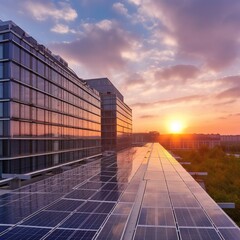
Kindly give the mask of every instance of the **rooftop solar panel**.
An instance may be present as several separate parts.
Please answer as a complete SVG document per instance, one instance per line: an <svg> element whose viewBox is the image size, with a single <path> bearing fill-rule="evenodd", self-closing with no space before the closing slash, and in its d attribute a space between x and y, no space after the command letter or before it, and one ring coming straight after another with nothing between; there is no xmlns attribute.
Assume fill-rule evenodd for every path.
<svg viewBox="0 0 240 240"><path fill-rule="evenodd" d="M106 222L98 236L95 238L98 240L120 240L123 234L124 229L127 219L127 215L120 215L112 214Z"/></svg>
<svg viewBox="0 0 240 240"><path fill-rule="evenodd" d="M71 230L61 229L57 229L45 238L47 240L91 240L93 239L95 234L96 234L96 231L77 230Z"/></svg>
<svg viewBox="0 0 240 240"><path fill-rule="evenodd" d="M1 237L0 235L0 239L9 240L24 240L29 239L34 240L38 240L45 235L51 230L49 229L43 228L39 228L21 227L16 227L9 231Z"/></svg>
<svg viewBox="0 0 240 240"><path fill-rule="evenodd" d="M42 211L40 212L26 220L21 223L21 225L35 226L54 227L57 225L65 218L70 214L66 212Z"/></svg>
<svg viewBox="0 0 240 240"><path fill-rule="evenodd" d="M188 208L190 209L185 208L183 209L175 209L176 216L177 222L179 226L187 226L191 227L192 226L197 227L195 226L202 227L212 227L212 225L202 209L200 208Z"/></svg>
<svg viewBox="0 0 240 240"><path fill-rule="evenodd" d="M140 216L138 224L141 225L150 225L169 226L174 226L176 225L174 219L173 212L171 208L142 208L140 214Z"/></svg>
<svg viewBox="0 0 240 240"><path fill-rule="evenodd" d="M230 218L220 209L214 208L216 209L205 209L208 215L216 226L219 227L235 227L235 225L231 219L230 221Z"/></svg>
<svg viewBox="0 0 240 240"><path fill-rule="evenodd" d="M46 208L47 210L62 211L69 211L69 212L73 211L79 207L84 203L84 201L74 200L60 199L62 200L60 200L47 208Z"/></svg>
<svg viewBox="0 0 240 240"><path fill-rule="evenodd" d="M182 240L186 239L189 240L221 240L220 236L218 234L215 229L209 228L210 229L202 228L180 228L180 235Z"/></svg>
<svg viewBox="0 0 240 240"><path fill-rule="evenodd" d="M158 239L165 240L178 240L177 231L176 233L176 228L172 228L156 227L148 227L138 226L136 230L136 234L135 235L134 240L150 240L148 239L155 240L160 240Z"/></svg>
<svg viewBox="0 0 240 240"><path fill-rule="evenodd" d="M7 194L0 195L0 239L70 239L105 239L118 239L127 240L132 239L191 240L240 240L239 229L209 196L168 152L158 144L148 144L143 147L118 153L117 157L105 158L92 161L62 173L18 189Z"/></svg>
<svg viewBox="0 0 240 240"><path fill-rule="evenodd" d="M226 240L239 240L240 238L240 229L238 228L225 228L221 229L221 227L219 230L221 234L224 238Z"/></svg>

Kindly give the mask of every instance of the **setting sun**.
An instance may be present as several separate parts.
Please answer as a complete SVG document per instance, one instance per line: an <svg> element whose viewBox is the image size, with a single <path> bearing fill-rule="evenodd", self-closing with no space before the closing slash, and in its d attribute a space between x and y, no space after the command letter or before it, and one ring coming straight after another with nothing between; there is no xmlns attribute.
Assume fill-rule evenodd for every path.
<svg viewBox="0 0 240 240"><path fill-rule="evenodd" d="M183 129L183 124L179 121L174 121L170 123L169 128L170 132L173 133L181 133Z"/></svg>

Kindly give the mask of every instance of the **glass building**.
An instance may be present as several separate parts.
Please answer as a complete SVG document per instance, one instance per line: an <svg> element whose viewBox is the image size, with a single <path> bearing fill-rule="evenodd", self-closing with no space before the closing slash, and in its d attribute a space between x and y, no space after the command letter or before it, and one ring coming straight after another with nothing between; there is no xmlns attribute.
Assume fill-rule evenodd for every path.
<svg viewBox="0 0 240 240"><path fill-rule="evenodd" d="M69 68L67 63L59 56L55 56L47 48L42 45L38 44L36 40L29 36L19 27L11 21L4 22L0 21L0 177L9 177L15 174L24 174L56 166L61 164L74 162L85 157L94 156L101 153L101 122L100 97L98 92L90 87Z"/></svg>
<svg viewBox="0 0 240 240"><path fill-rule="evenodd" d="M86 80L87 84L99 91L101 96L101 119L102 123L101 127L102 137L102 151L118 151L131 146L132 142L132 111L126 103L125 105L123 96L111 82L108 78L98 78L96 79L90 79Z"/></svg>

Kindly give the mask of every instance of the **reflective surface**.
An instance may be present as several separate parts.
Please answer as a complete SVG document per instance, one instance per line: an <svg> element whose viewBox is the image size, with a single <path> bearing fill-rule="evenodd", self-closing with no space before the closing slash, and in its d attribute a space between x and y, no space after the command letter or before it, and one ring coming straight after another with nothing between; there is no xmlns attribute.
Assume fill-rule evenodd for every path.
<svg viewBox="0 0 240 240"><path fill-rule="evenodd" d="M102 239L106 240L129 239L198 240L216 240L220 239L231 240L240 240L240 230L209 196L168 152L158 144L149 144L143 147L126 150L116 156L95 160L73 169L0 196L0 239Z"/></svg>

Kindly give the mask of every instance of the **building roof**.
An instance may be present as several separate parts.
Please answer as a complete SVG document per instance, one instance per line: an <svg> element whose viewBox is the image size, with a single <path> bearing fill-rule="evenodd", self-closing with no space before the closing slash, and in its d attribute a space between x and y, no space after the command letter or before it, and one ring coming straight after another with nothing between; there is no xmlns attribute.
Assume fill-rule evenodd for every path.
<svg viewBox="0 0 240 240"><path fill-rule="evenodd" d="M106 240L123 239L146 240L150 239L173 240L201 239L208 240L240 240L240 230L236 225L174 158L171 154L158 144L148 144L142 147L134 148L123 151L115 156L95 160L41 181L34 183L0 196L0 239L102 239Z"/></svg>
<svg viewBox="0 0 240 240"><path fill-rule="evenodd" d="M87 84L94 88L98 91L103 94L105 94L109 93L114 94L122 101L124 101L124 97L123 96L110 80L107 78L96 78L94 79L86 79Z"/></svg>

